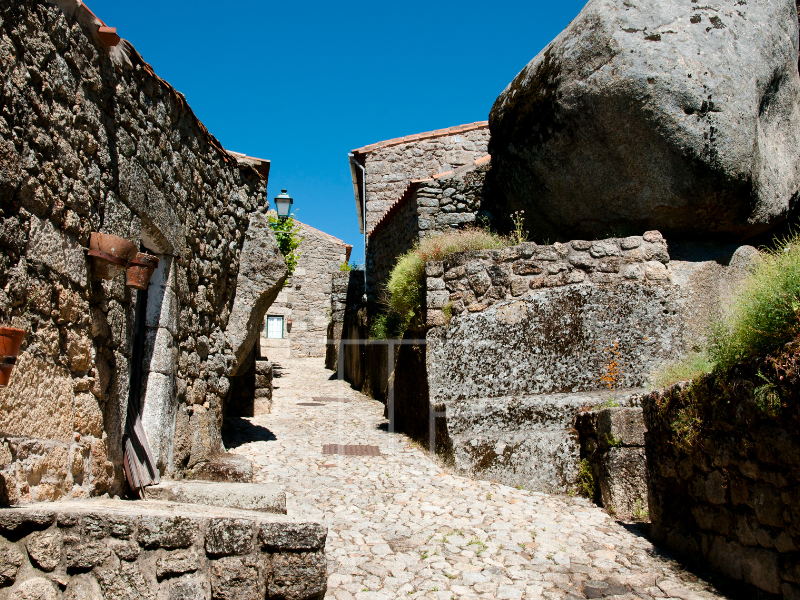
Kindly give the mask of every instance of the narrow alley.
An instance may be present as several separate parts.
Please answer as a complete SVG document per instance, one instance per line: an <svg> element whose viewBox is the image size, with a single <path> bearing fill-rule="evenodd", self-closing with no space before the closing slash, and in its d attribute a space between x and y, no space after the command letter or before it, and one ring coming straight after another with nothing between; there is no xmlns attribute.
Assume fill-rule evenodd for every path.
<svg viewBox="0 0 800 600"><path fill-rule="evenodd" d="M404 435L388 433L382 404L352 390L345 382L332 379L321 358L282 359L276 371L273 412L235 421L226 428L225 447L254 461L256 482L274 482L286 491L288 515L321 521L329 528L326 550L329 575L327 598L339 600L380 600L392 598L428 598L565 599L609 597L624 600L657 598L706 599L723 597L655 550L637 527L621 524L583 498L546 495L454 475ZM378 446L380 456L323 455L323 444Z"/></svg>

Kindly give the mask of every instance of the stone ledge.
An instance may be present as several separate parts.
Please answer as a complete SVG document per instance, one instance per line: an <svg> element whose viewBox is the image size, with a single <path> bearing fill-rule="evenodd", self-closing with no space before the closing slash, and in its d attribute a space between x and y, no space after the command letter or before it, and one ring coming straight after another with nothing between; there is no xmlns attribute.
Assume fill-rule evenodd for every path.
<svg viewBox="0 0 800 600"><path fill-rule="evenodd" d="M119 599L126 598L284 598L288 600L321 600L326 592L327 566L324 551L327 529L319 523L300 522L283 515L228 508L156 501L141 502L97 499L77 502L56 502L43 506L13 508L0 511L0 583L0 600L33 597L45 599L67 597Z"/></svg>
<svg viewBox="0 0 800 600"><path fill-rule="evenodd" d="M147 497L163 501L222 507L227 507L245 510L286 514L286 499L285 494L278 486L271 484L227 483L190 481L164 482L158 485L146 488Z"/></svg>

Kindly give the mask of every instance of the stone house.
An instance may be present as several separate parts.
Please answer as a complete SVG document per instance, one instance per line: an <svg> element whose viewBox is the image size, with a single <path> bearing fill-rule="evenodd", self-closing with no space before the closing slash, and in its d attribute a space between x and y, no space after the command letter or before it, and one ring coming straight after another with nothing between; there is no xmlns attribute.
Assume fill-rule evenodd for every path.
<svg viewBox="0 0 800 600"><path fill-rule="evenodd" d="M300 227L299 235L304 239L298 248L300 254L296 269L270 308L261 331L260 344L260 355L271 360L292 357L325 356L327 331L331 316L331 286L333 274L341 272L341 265L349 262L352 246L326 233L295 220Z"/></svg>
<svg viewBox="0 0 800 600"><path fill-rule="evenodd" d="M448 173L465 166L475 166L475 161L488 155L489 130L488 122L482 121L403 137L380 142L353 150L349 155L350 167L360 231L367 234L365 253L368 293L373 296L378 292L376 282L381 280L374 273L386 271L382 266L374 266L375 250L383 256L376 259L381 263L385 258L386 250L380 248L381 242L373 242L373 232L389 211L397 212L410 194L409 186L415 187L415 183ZM414 217L407 208L402 214L410 232L401 236L402 240L393 244L392 255L396 256L411 247L406 239L414 238L421 229L418 222L409 222Z"/></svg>
<svg viewBox="0 0 800 600"><path fill-rule="evenodd" d="M286 269L266 217L269 162L226 151L197 119L183 96L157 76L130 43L120 38L78 0L23 0L0 4L0 264L0 324L26 329L26 336L8 387L0 390L0 503L37 501L125 492L124 440L137 418L149 443L151 475L180 478L190 470L197 475L222 452L221 422L231 382L257 339L259 325L286 278ZM126 287L124 274L110 280L100 279L85 252L92 232L121 237L160 258L147 291Z"/></svg>

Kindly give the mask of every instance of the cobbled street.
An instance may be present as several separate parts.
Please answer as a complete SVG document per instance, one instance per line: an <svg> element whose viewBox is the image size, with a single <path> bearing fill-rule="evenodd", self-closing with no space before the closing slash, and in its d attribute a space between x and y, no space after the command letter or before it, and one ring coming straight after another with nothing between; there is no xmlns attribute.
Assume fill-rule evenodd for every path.
<svg viewBox="0 0 800 600"><path fill-rule="evenodd" d="M321 358L280 360L276 374L273 412L248 419L233 419L225 434L226 447L254 461L256 482L273 482L285 489L289 516L322 521L329 527L327 546L329 580L327 598L339 600L373 600L395 598L468 599L472 598L533 599L613 598L620 600L660 598L699 599L724 598L670 560L660 555L635 526L621 524L584 499L536 493L454 475L404 435L388 433L382 404L352 390L347 383L332 379ZM323 444L362 444L379 446L381 456L323 455ZM302 406L317 397L342 397L349 402L325 402L320 406Z"/></svg>

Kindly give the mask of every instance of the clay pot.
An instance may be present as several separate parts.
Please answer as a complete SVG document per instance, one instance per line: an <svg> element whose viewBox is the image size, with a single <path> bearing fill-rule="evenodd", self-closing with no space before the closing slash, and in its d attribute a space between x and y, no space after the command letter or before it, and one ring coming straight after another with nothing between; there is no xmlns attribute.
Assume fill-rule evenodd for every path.
<svg viewBox="0 0 800 600"><path fill-rule="evenodd" d="M21 329L6 327L0 327L0 387L5 387L7 386L18 356L21 344L25 336L25 331Z"/></svg>
<svg viewBox="0 0 800 600"><path fill-rule="evenodd" d="M158 267L159 261L159 257L144 253L137 253L126 272L126 286L141 290L146 290L148 286L154 270Z"/></svg>
<svg viewBox="0 0 800 600"><path fill-rule="evenodd" d="M108 234L93 232L90 237L90 249L88 253L92 258L94 272L99 278L111 280L125 270L138 251L137 246L131 242L122 238Z"/></svg>

